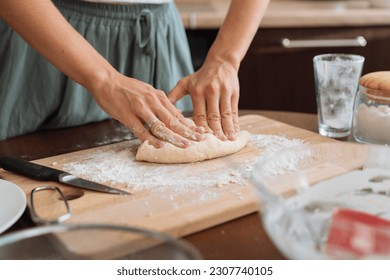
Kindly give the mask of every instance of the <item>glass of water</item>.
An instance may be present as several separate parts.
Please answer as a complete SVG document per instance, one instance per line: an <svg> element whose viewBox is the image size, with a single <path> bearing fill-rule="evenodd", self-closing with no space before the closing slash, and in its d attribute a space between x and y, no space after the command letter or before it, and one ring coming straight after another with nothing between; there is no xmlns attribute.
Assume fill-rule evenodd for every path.
<svg viewBox="0 0 390 280"><path fill-rule="evenodd" d="M314 57L313 60L316 94L318 118L319 132L321 135L334 138L341 138L348 137L351 131L352 123L354 101L358 88L359 79L362 72L365 57L352 54L322 54Z"/></svg>

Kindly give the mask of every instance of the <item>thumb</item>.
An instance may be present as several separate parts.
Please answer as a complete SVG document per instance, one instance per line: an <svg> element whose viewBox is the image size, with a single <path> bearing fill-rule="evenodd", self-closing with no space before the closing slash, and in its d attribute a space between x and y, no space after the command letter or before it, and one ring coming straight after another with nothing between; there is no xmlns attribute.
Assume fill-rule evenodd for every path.
<svg viewBox="0 0 390 280"><path fill-rule="evenodd" d="M186 83L184 79L181 79L176 86L168 92L167 96L171 103L175 103L182 98L187 94L187 90Z"/></svg>

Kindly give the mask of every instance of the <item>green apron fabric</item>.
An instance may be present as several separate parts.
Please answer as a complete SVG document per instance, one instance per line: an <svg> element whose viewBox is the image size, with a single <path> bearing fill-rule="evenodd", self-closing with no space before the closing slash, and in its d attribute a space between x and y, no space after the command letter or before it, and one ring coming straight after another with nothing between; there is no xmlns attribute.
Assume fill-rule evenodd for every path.
<svg viewBox="0 0 390 280"><path fill-rule="evenodd" d="M114 5L68 0L53 0L54 3L73 27L93 45L99 53L105 57L118 71L126 75L143 81L166 92L173 88L181 78L193 72L191 58L187 38L178 12L173 2L164 4ZM25 43L22 38L0 19L0 140L39 130L75 126L110 118L97 104L90 93L84 88L58 71L54 66ZM187 96L175 104L178 108L184 111L192 111L191 99Z"/></svg>

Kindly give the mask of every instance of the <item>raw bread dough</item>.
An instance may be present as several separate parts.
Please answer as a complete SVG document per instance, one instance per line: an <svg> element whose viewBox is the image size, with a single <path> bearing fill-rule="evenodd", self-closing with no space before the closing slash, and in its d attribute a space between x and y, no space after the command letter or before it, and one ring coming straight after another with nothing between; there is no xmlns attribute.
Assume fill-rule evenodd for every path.
<svg viewBox="0 0 390 280"><path fill-rule="evenodd" d="M207 159L211 159L235 153L245 147L252 137L248 131L241 131L234 141L222 141L211 134L205 134L206 140L199 142L192 142L192 144L189 148L183 149L175 146L167 142L163 147L158 149L151 145L146 141L139 146L136 156L136 160L141 161L145 161L157 163L186 163L202 161Z"/></svg>

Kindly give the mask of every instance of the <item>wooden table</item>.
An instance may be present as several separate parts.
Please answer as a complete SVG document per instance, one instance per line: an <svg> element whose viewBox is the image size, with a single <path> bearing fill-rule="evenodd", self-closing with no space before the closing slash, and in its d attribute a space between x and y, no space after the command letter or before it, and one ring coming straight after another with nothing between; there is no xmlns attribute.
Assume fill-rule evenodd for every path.
<svg viewBox="0 0 390 280"><path fill-rule="evenodd" d="M105 145L125 140L128 133L128 129L114 120L100 122L72 128L38 132L6 140L0 142L0 156L14 156L23 158L27 160L33 160ZM261 219L258 214L254 213L235 220L216 226L188 236L184 238L198 249L204 259L224 260L233 259L285 259L272 243L262 226ZM317 132L317 116L312 114L268 111L250 111L246 110L240 112L241 115L250 114L258 114L302 128ZM26 212L15 225L5 232L14 231L34 225Z"/></svg>

